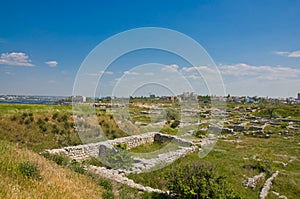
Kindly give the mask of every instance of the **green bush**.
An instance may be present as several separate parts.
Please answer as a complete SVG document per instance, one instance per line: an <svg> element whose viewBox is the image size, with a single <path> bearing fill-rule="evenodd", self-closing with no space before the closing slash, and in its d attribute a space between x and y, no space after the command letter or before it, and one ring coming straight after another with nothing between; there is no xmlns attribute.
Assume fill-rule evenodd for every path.
<svg viewBox="0 0 300 199"><path fill-rule="evenodd" d="M180 115L179 111L175 109L170 109L170 108L166 110L166 117L167 121L176 120L180 120Z"/></svg>
<svg viewBox="0 0 300 199"><path fill-rule="evenodd" d="M195 133L195 135L196 137L201 138L207 135L207 131L203 130L197 130Z"/></svg>
<svg viewBox="0 0 300 199"><path fill-rule="evenodd" d="M210 165L206 164L202 164L198 162L194 162L194 163L183 165L178 166L174 169L170 170L170 172L164 177L167 181L167 188L178 196L178 198L187 199L198 199L221 198L228 198L230 199L241 198L231 190L224 176L220 176L216 175L215 169L213 169Z"/></svg>
<svg viewBox="0 0 300 199"><path fill-rule="evenodd" d="M74 159L71 161L70 169L78 173L83 174L85 173L85 171L82 165Z"/></svg>
<svg viewBox="0 0 300 199"><path fill-rule="evenodd" d="M114 145L114 146L124 150L127 150L128 148L126 143L118 143Z"/></svg>
<svg viewBox="0 0 300 199"><path fill-rule="evenodd" d="M180 121L178 120L176 120L171 124L171 128L175 128L179 126L180 125Z"/></svg>
<svg viewBox="0 0 300 199"><path fill-rule="evenodd" d="M37 165L33 163L26 161L28 162L23 162L19 163L18 167L20 171L25 177L29 178L38 179L36 180L41 180L42 178L40 174L40 172Z"/></svg>
<svg viewBox="0 0 300 199"><path fill-rule="evenodd" d="M54 120L58 118L59 113L58 112L54 112L56 113L53 113L52 118Z"/></svg>
<svg viewBox="0 0 300 199"><path fill-rule="evenodd" d="M130 167L133 163L133 159L131 155L128 151L123 150L119 148L115 149L107 149L107 151L105 155L100 157L102 162L104 162L107 166L108 164L111 168L120 169L126 169Z"/></svg>
<svg viewBox="0 0 300 199"><path fill-rule="evenodd" d="M102 195L103 199L114 199L114 195L112 191L108 190L107 190L103 192Z"/></svg>
<svg viewBox="0 0 300 199"><path fill-rule="evenodd" d="M111 191L112 191L112 183L110 181L103 179L99 179L98 182L98 184L106 189L106 190Z"/></svg>
<svg viewBox="0 0 300 199"><path fill-rule="evenodd" d="M54 154L52 158L51 158L55 163L59 165L63 165L64 159L64 157L60 155L55 154L55 156Z"/></svg>
<svg viewBox="0 0 300 199"><path fill-rule="evenodd" d="M68 162L67 158L64 157L64 156L57 154L51 154L47 152L42 152L44 153L41 153L44 157L55 162L55 163L59 165L64 166L68 164Z"/></svg>
<svg viewBox="0 0 300 199"><path fill-rule="evenodd" d="M282 122L280 126L281 126L282 129L286 129L289 124L287 123L289 122Z"/></svg>

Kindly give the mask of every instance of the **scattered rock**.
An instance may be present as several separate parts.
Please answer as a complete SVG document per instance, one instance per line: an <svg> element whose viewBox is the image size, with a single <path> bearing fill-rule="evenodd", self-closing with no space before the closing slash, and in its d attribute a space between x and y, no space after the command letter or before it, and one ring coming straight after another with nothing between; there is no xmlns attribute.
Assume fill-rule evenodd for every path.
<svg viewBox="0 0 300 199"><path fill-rule="evenodd" d="M267 179L267 180L264 185L260 193L259 198L260 199L262 199L266 198L268 194L272 184L272 182L277 176L279 172L280 171L275 171L277 172L273 173L271 177Z"/></svg>
<svg viewBox="0 0 300 199"><path fill-rule="evenodd" d="M257 184L257 183L260 179L265 178L265 173L260 173L260 174L255 176L251 178L246 179L243 183L243 186L246 188L250 187L251 188L255 188Z"/></svg>

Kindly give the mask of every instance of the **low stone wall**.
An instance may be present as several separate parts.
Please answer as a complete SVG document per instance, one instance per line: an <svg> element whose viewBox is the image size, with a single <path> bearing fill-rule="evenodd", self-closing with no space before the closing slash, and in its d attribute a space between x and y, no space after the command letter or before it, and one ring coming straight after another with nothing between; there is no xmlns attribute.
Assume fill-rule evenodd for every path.
<svg viewBox="0 0 300 199"><path fill-rule="evenodd" d="M46 150L46 152L48 152L51 154L63 154L69 157L74 159L81 160L87 159L92 156L96 157L98 155L100 143L94 143L90 144L82 145L66 147L59 149Z"/></svg>
<svg viewBox="0 0 300 199"><path fill-rule="evenodd" d="M82 160L87 159L92 156L97 157L105 154L107 149L107 148L112 149L115 145L119 143L126 144L128 149L130 149L146 143L151 143L155 141L162 142L169 141L171 140L177 142L182 145L187 146L191 146L192 142L174 136L158 133L160 132L151 132L143 134L125 137L112 140L103 141L101 142L82 145L66 147L59 149L54 149L45 151L51 154L62 154L66 155L71 158L79 160Z"/></svg>
<svg viewBox="0 0 300 199"><path fill-rule="evenodd" d="M152 192L163 193L167 193L161 190L157 189L155 189L150 187L135 183L133 180L129 179L117 170L107 169L103 167L99 167L93 166L92 165L86 168L87 172L88 171L96 174L103 178L107 178L108 179L113 180L120 183L125 184L130 187L133 188L143 191Z"/></svg>

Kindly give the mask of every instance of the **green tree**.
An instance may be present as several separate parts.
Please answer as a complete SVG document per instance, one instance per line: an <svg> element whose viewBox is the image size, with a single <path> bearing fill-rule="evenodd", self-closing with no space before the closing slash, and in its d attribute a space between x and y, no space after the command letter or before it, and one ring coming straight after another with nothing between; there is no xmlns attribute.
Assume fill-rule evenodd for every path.
<svg viewBox="0 0 300 199"><path fill-rule="evenodd" d="M166 112L166 118L169 123L171 120L178 120L179 122L180 118L180 114L178 110L174 109L167 109Z"/></svg>
<svg viewBox="0 0 300 199"><path fill-rule="evenodd" d="M268 115L269 119L272 119L275 115L276 110L278 109L280 105L280 101L276 99L277 100L267 99L263 99L260 106L264 112Z"/></svg>

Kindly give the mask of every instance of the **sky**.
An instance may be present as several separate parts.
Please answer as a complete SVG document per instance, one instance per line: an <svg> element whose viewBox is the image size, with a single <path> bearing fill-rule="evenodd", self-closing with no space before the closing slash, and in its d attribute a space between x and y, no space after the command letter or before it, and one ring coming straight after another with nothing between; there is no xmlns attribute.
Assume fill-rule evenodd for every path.
<svg viewBox="0 0 300 199"><path fill-rule="evenodd" d="M122 1L60 1L56 0L48 1L1 1L0 14L1 21L0 34L0 94L71 96L77 87L81 87L82 95L89 95L93 94L102 96L115 94L118 90L121 95L178 94L184 91L194 91L200 94L214 94L209 75L205 77L197 75L197 71L205 73L210 71L214 63L223 81L224 94L254 96L287 97L295 97L300 90L300 1L294 0L194 0L184 1L180 0ZM156 27L170 29L183 34L199 43L205 50L213 62L192 64L178 55L160 50L143 49L127 53L119 57L110 64L108 68L99 67L95 73L87 73L87 79L91 81L97 80L98 84L87 84L77 85L78 75L85 62L89 63L90 54L98 45L117 34L129 30L144 27ZM105 54L97 54L99 65L106 59ZM163 43L167 41L159 36L152 39ZM121 42L116 46L116 51L122 48L125 44ZM145 84L140 84L146 77L149 81ZM138 37L141 41L147 37Z"/></svg>

